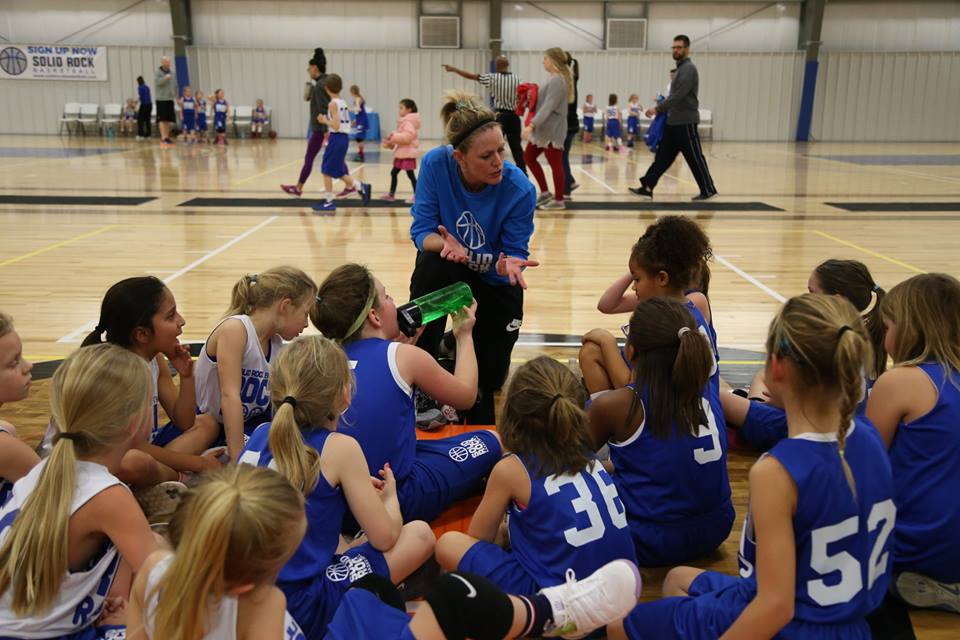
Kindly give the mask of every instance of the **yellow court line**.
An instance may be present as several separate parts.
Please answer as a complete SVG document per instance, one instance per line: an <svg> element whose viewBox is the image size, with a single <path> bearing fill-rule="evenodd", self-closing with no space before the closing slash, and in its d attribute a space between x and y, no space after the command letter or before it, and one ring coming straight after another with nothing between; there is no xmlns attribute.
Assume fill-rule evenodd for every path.
<svg viewBox="0 0 960 640"><path fill-rule="evenodd" d="M825 232L817 230L812 230L812 232L820 236L862 252L890 263L904 268L919 274L927 273L926 271L910 264L871 250L851 242L842 239Z"/></svg>
<svg viewBox="0 0 960 640"><path fill-rule="evenodd" d="M93 231L78 235L63 241L49 245L22 255L11 258L6 260L0 261L0 267L7 266L21 261L73 243L99 234L117 227L120 225L115 224L105 226Z"/></svg>
<svg viewBox="0 0 960 640"><path fill-rule="evenodd" d="M254 179L267 175L271 173L298 163L302 162L302 160L295 160L290 162L283 164L263 172L238 180L233 183L234 186L242 184Z"/></svg>

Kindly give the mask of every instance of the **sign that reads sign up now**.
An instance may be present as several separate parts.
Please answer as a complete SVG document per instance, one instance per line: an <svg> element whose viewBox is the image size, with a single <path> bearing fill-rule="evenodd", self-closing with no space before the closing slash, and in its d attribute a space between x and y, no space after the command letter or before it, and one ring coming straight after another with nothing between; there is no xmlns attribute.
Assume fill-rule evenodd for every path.
<svg viewBox="0 0 960 640"><path fill-rule="evenodd" d="M0 79L105 81L108 79L107 66L107 48L100 46L45 45L0 45Z"/></svg>

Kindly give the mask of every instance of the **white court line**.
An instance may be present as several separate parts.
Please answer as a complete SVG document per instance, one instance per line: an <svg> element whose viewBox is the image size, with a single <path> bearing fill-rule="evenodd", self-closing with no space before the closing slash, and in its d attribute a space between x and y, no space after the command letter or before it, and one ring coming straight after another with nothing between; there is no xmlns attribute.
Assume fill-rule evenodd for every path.
<svg viewBox="0 0 960 640"><path fill-rule="evenodd" d="M581 167L575 167L584 174L607 189L612 193L619 193L605 182L600 179Z"/></svg>
<svg viewBox="0 0 960 640"><path fill-rule="evenodd" d="M228 242L213 250L186 266L163 279L164 284L168 284L182 276L259 230L275 221L279 216L272 216L237 236ZM93 330L96 326L95 321L91 321L58 339L56 343L70 343L79 341L80 336Z"/></svg>
<svg viewBox="0 0 960 640"><path fill-rule="evenodd" d="M786 302L786 298L763 283L753 276L738 267L727 260L722 256L714 254L715 260L740 276L779 302L782 303Z"/></svg>

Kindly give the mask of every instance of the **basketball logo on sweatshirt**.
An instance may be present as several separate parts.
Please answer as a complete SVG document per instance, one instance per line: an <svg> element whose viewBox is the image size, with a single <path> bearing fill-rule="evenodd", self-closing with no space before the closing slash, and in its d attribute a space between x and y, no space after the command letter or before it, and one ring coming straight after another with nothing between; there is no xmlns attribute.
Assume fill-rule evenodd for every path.
<svg viewBox="0 0 960 640"><path fill-rule="evenodd" d="M486 244L485 233L470 211L464 211L458 219L456 223L456 228L457 232L465 246L472 250L476 250L482 247Z"/></svg>

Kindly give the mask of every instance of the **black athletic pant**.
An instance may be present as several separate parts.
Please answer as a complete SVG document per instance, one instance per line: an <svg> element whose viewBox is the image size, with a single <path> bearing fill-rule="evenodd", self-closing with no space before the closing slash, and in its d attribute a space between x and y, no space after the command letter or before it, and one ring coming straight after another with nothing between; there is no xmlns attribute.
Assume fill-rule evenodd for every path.
<svg viewBox="0 0 960 640"><path fill-rule="evenodd" d="M526 167L524 159L524 151L521 139L521 122L520 118L514 111L508 110L498 110L496 114L508 143L516 166L526 173Z"/></svg>
<svg viewBox="0 0 960 640"><path fill-rule="evenodd" d="M145 105L141 104L138 109L137 122L137 135L141 137L147 138L151 137L151 124L150 119L151 117L152 105L150 104Z"/></svg>
<svg viewBox="0 0 960 640"><path fill-rule="evenodd" d="M682 153L696 180L702 195L714 195L717 191L708 168L706 160L703 154L696 124L674 125L668 125L664 129L664 133L653 162L644 176L640 180L641 184L653 191L663 173L668 170L675 160L678 154Z"/></svg>
<svg viewBox="0 0 960 640"><path fill-rule="evenodd" d="M391 195L395 194L398 184L398 176L401 169L397 167L393 167L390 174L391 178L390 193ZM406 170L406 174L410 181L415 193L417 181L416 175L413 170Z"/></svg>
<svg viewBox="0 0 960 640"><path fill-rule="evenodd" d="M437 252L423 251L418 254L410 286L411 299L460 281L468 284L478 305L473 335L478 364L479 392L477 404L465 414L468 422L477 425L491 425L495 423L494 392L501 388L508 372L513 347L518 338L523 315L523 289L519 286L493 285L483 280L480 275L465 266L442 259ZM436 358L445 329L446 318L428 324L417 344Z"/></svg>

